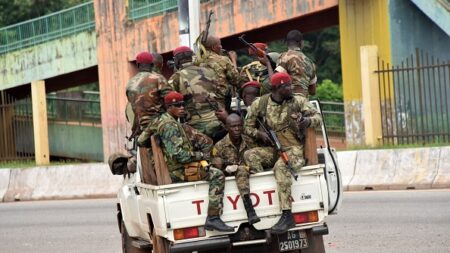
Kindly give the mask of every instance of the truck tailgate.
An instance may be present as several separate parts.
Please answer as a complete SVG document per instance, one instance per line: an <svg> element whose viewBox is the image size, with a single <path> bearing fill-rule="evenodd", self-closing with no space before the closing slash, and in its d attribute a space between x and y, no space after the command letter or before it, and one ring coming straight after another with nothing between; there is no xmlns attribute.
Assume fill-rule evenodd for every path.
<svg viewBox="0 0 450 253"><path fill-rule="evenodd" d="M158 193L162 198L166 215L166 223L168 228L172 229L196 226L200 226L204 224L207 215L208 197L208 183L204 181L199 182L183 183L159 187ZM304 167L299 173L299 177L298 181L293 180L292 191L293 213L314 210L323 210L327 208L327 193L325 180L323 175L324 167L320 165ZM255 228L260 229L266 229L271 227L278 219L280 212L276 181L272 171L251 175L250 180L251 198L258 216L263 219L261 223L254 224ZM242 223L247 221L246 213L236 185L235 177L227 177L225 186L224 207L222 218L228 225L238 226ZM324 216L327 211L323 212L319 212L319 221L323 220Z"/></svg>

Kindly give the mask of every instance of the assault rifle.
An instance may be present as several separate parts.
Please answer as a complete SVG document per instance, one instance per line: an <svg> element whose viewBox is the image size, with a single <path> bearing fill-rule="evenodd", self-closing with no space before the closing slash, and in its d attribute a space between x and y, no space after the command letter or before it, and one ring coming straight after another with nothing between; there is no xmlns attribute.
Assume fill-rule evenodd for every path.
<svg viewBox="0 0 450 253"><path fill-rule="evenodd" d="M284 162L286 166L296 181L297 181L298 177L297 173L296 172L292 167L292 166L291 162L287 153L283 148L275 132L261 120L258 118L256 118L260 126L268 135L277 152Z"/></svg>
<svg viewBox="0 0 450 253"><path fill-rule="evenodd" d="M208 37L209 30L211 22L211 16L215 13L211 10L210 10L208 18L206 25L205 31L202 34L201 42L204 46Z"/></svg>
<svg viewBox="0 0 450 253"><path fill-rule="evenodd" d="M245 37L245 34L242 34L242 35L238 37L239 41L240 41L248 47L252 49L258 57L262 57L266 56L266 53L262 50L256 47L252 44L246 41L244 37Z"/></svg>

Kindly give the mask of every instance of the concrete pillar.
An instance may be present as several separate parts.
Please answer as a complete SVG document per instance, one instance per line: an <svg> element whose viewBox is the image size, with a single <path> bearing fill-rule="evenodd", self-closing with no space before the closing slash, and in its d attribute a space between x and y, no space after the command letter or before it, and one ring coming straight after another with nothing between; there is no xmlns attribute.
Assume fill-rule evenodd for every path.
<svg viewBox="0 0 450 253"><path fill-rule="evenodd" d="M33 81L31 84L32 104L33 114L33 127L34 131L35 153L35 160L37 165L49 165L49 151L48 132L47 111L46 98L45 85L45 81L40 80L38 81Z"/></svg>
<svg viewBox="0 0 450 253"><path fill-rule="evenodd" d="M362 95L365 135L365 144L369 146L376 146L381 144L382 130L381 120L380 101L378 76L375 72L377 69L377 65L378 47L374 45L362 46L360 48L361 81L362 85Z"/></svg>

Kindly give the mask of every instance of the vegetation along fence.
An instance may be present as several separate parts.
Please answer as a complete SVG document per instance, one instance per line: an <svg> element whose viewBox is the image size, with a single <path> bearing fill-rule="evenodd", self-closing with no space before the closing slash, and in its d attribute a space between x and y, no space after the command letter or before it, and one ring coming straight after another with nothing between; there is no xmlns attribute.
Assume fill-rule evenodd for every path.
<svg viewBox="0 0 450 253"><path fill-rule="evenodd" d="M328 135L332 136L345 138L345 119L344 106L343 102L336 102L322 101L320 102L325 125L326 125L327 129Z"/></svg>
<svg viewBox="0 0 450 253"><path fill-rule="evenodd" d="M0 29L0 54L31 46L72 34L95 28L95 15L94 13L93 0L67 9L44 16L9 26Z"/></svg>
<svg viewBox="0 0 450 253"><path fill-rule="evenodd" d="M433 56L430 56L422 50L416 49L415 55L412 55L396 66L391 66L382 60L378 59L378 69L376 72L378 75L380 99L380 108L382 116L382 139L384 144L413 144L446 143L450 143L450 61L441 61Z"/></svg>

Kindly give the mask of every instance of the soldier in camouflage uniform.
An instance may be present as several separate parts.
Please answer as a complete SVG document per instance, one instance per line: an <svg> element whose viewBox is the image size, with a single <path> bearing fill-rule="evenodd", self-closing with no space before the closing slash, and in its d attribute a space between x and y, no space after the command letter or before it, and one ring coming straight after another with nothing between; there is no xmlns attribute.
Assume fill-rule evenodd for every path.
<svg viewBox="0 0 450 253"><path fill-rule="evenodd" d="M212 140L186 124L184 128L177 120L185 115L184 106L183 95L177 92L173 91L163 97L167 112L161 115L157 122L157 132L161 141L161 145L169 171L172 182L184 182L188 179L185 173L185 168L191 163L209 159L212 146ZM228 232L234 231L233 227L228 226L221 220L220 216L223 210L223 201L225 181L225 176L221 170L212 167L210 168L201 168L199 174L201 180L205 180L209 182L209 192L208 215L205 224L205 229L210 230L214 229L219 231ZM190 138L198 142L191 143ZM189 131L184 131L186 127Z"/></svg>
<svg viewBox="0 0 450 253"><path fill-rule="evenodd" d="M317 79L316 73L316 69L315 65L312 60L305 55L302 51L303 45L303 37L300 31L296 30L292 30L287 34L286 41L289 50L281 55L278 61L276 71L281 72L288 73L292 78L292 86L294 94L303 96L308 98L308 94L313 95L315 94L315 90Z"/></svg>
<svg viewBox="0 0 450 253"><path fill-rule="evenodd" d="M220 39L214 36L208 36L205 45L204 45L207 51L206 55L206 59L199 65L212 69L216 73L217 77L217 96L216 98L219 103L223 105L229 110L231 101L231 96L233 87L239 88L240 82L240 77L236 67L236 60L237 56L234 51L229 53L230 57L231 58L221 55L222 47Z"/></svg>
<svg viewBox="0 0 450 253"><path fill-rule="evenodd" d="M299 170L305 163L303 156L303 145L301 135L305 133L306 128L319 126L321 122L321 118L318 113L305 97L292 95L292 79L287 73L276 73L271 78L272 88L272 92L261 97L252 104L245 119L244 130L246 134L264 143L271 143L267 133L257 128L257 118L259 118L270 128L275 132L283 148L287 153L292 164L292 169ZM265 166L275 157L276 161L273 169L277 185L277 190L280 203L280 207L283 213L281 219L271 228L272 232L277 234L282 233L295 226L295 222L291 210L292 203L290 199L291 193L292 178L290 173L283 160L276 155L276 151L272 147L268 147L256 148L245 152L244 157L245 163L251 166L255 171L263 171Z"/></svg>
<svg viewBox="0 0 450 253"><path fill-rule="evenodd" d="M143 134L145 138L140 137L139 142L141 144L148 140L148 134L145 134L145 130L157 117L161 109L161 102L160 98L169 87L165 78L161 75L153 72L153 56L147 52L142 52L137 55L136 60L139 72L135 76L131 78L126 87L126 93L128 101L126 115L129 121L132 125L132 137L137 137Z"/></svg>
<svg viewBox="0 0 450 253"><path fill-rule="evenodd" d="M246 82L255 81L261 84L260 95L264 95L265 94L270 93L271 87L270 80L270 76L274 73L272 68L271 63L268 57L259 57L260 54L251 48L249 48L248 51L250 56L254 58L254 61L242 67L240 74L241 78L241 82L246 83ZM268 48L266 44L262 43L253 43L254 46L262 51L267 54L268 52Z"/></svg>
<svg viewBox="0 0 450 253"><path fill-rule="evenodd" d="M184 95L188 117L187 116L188 124L202 133L207 135L215 141L222 139L226 133L226 131L219 117L224 121L227 115L222 106L218 104L215 98L218 91L218 86L216 82L217 77L215 73L212 69L202 67L194 65L192 61L193 51L188 47L184 46L180 46L173 51L175 64L178 70L171 77L168 82L172 89L179 92ZM219 112L215 113L214 106L219 107ZM221 113L225 113L223 117Z"/></svg>
<svg viewBox="0 0 450 253"><path fill-rule="evenodd" d="M244 164L244 152L255 147L257 147L251 138L243 134L243 122L240 116L236 114L230 114L226 120L226 129L228 130L228 134L221 140L215 144L212 152L213 158L213 163L216 167L225 171L226 175L236 175L235 179L247 213L248 219L250 225L259 222L260 218L257 216L252 204L250 197L249 182L249 167Z"/></svg>

